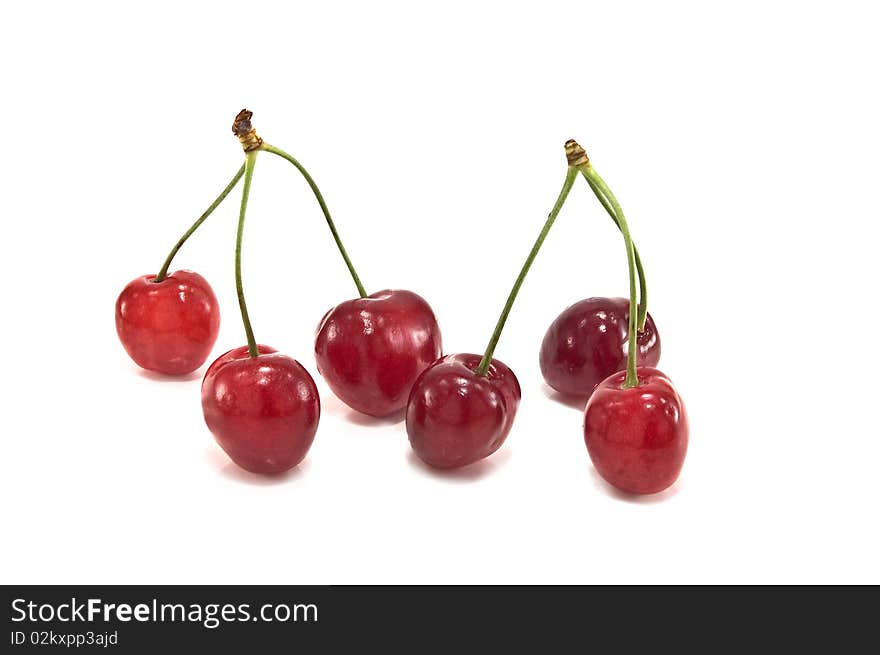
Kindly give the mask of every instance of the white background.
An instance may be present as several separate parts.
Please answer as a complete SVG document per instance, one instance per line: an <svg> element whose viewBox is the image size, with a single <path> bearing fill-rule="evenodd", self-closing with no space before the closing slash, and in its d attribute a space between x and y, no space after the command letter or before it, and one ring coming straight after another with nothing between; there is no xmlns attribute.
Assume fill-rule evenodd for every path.
<svg viewBox="0 0 880 655"><path fill-rule="evenodd" d="M877 288L874 241L878 217L878 124L876 15L870 2L568 3L321 3L235 4L19 3L5 8L0 46L5 156L2 160L2 412L0 580L7 583L307 583L878 582ZM323 312L355 292L307 186L290 165L265 153L258 158L245 240L245 286L257 338L300 360L317 378L323 410L316 442L299 471L269 482L238 471L214 443L201 418L198 373L183 381L160 381L138 370L119 345L112 320L116 295L131 278L156 271L173 242L225 185L243 159L229 126L244 105L253 110L260 135L299 158L318 180L367 289L408 288L428 298L440 320L447 352L482 352L511 284L564 181L563 141L578 138L621 201L645 261L663 353L659 367L673 378L691 414L691 446L680 482L660 496L634 501L615 495L594 473L583 443L581 411L553 400L540 375L536 356L545 328L566 305L592 295L624 295L628 289L622 240L580 179L520 295L495 355L514 369L524 389L520 413L505 447L482 465L446 477L428 472L411 456L404 427L353 415L316 375L312 333ZM234 193L174 261L208 277L220 300L224 320L214 356L245 342L234 295L233 244L239 194Z"/></svg>

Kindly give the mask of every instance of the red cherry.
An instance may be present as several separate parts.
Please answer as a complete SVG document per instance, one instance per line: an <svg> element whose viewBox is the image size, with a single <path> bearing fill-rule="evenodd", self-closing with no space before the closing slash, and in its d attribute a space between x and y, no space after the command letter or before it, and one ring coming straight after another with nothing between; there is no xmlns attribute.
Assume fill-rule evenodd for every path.
<svg viewBox="0 0 880 655"><path fill-rule="evenodd" d="M213 290L203 277L191 271L179 270L159 282L154 281L155 275L145 275L137 278L128 284L117 299L115 316L118 335L127 352L136 363L146 369L169 375L180 375L192 372L204 363L211 351L218 335L220 319L218 303Z"/></svg>
<svg viewBox="0 0 880 655"><path fill-rule="evenodd" d="M318 370L336 395L349 406L360 412L379 417L403 410L415 379L442 354L441 334L434 313L426 301L415 293L404 290L384 290L365 297L346 301L329 310L319 324L316 335L315 350Z"/></svg>
<svg viewBox="0 0 880 655"><path fill-rule="evenodd" d="M446 469L464 466L489 456L501 446L510 431L521 396L520 386L513 372L500 361L493 359L485 376L480 376L475 371L483 357L475 354L454 354L439 359L418 378L410 394L406 415L406 426L412 448L423 461L434 467Z"/></svg>
<svg viewBox="0 0 880 655"><path fill-rule="evenodd" d="M601 382L614 373L625 369L628 343L629 300L622 298L590 298L578 302L565 309L552 323L544 336L539 357L541 371L548 385L562 393L588 397ZM652 318L648 313L644 329L638 336L637 364L645 366L656 366L660 358L660 338Z"/></svg>
<svg viewBox="0 0 880 655"><path fill-rule="evenodd" d="M594 465L601 476L619 490L633 494L649 494L659 492L673 484L680 473L687 451L689 428L684 404L669 378L657 369L641 366L638 371L639 384L635 387L622 388L627 373L623 371L611 375L598 386L586 405L584 431L587 448Z"/></svg>
<svg viewBox="0 0 880 655"><path fill-rule="evenodd" d="M314 439L320 415L320 403L317 389L311 376L298 362L266 346L258 345L258 357L250 357L247 345L231 350L214 361L208 369L202 384L202 403L205 420L218 443L235 463L249 471L261 474L277 474L297 466L304 458Z"/></svg>

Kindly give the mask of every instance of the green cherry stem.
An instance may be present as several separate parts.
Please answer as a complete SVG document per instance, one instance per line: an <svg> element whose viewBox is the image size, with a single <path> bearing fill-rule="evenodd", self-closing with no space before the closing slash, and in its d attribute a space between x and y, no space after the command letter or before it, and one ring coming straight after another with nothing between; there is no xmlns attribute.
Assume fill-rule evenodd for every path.
<svg viewBox="0 0 880 655"><path fill-rule="evenodd" d="M244 180L237 233L235 252L235 276L237 295L243 323L247 339L249 357L254 358L259 355L246 305L242 282L241 263L242 244L246 211L257 153L256 149L246 153L244 169Z"/></svg>
<svg viewBox="0 0 880 655"><path fill-rule="evenodd" d="M630 388L638 386L637 365L637 354L638 350L637 335L637 299L636 260L635 249L624 214L618 202L608 186L588 161L577 166L582 173L607 199L613 210L626 245L630 287L630 301L628 335L628 350L626 376L624 381L623 388Z"/></svg>
<svg viewBox="0 0 880 655"><path fill-rule="evenodd" d="M258 149L277 155L295 166L305 179L310 187L318 202L340 253L349 271L361 298L367 297L367 293L345 249L325 201L317 185L309 173L299 161L289 154L262 141Z"/></svg>
<svg viewBox="0 0 880 655"><path fill-rule="evenodd" d="M533 262L556 219L573 185L577 175L577 167L568 167L564 183L556 202L545 223L526 260L515 282L500 316L485 352L476 370L477 375L483 376L487 374L494 352L507 319L518 293Z"/></svg>
<svg viewBox="0 0 880 655"><path fill-rule="evenodd" d="M638 275L639 283L638 329L641 333L645 328L647 315L647 286L642 262L637 248L634 244L635 263ZM613 207L607 198L585 172L580 170L595 195L612 219L620 230L620 222L614 211Z"/></svg>
<svg viewBox="0 0 880 655"><path fill-rule="evenodd" d="M168 270L173 259L182 246L189 238L213 212L222 202L233 189L241 178L245 171L245 165L242 165L230 182L222 192L210 206L193 224L182 236L171 250L153 281L160 282L166 278Z"/></svg>

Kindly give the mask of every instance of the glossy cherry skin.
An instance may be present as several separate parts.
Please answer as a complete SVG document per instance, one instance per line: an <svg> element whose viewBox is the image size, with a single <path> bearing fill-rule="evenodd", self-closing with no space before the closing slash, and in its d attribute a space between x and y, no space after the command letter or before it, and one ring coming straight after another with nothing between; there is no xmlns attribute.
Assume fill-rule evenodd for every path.
<svg viewBox="0 0 880 655"><path fill-rule="evenodd" d="M260 345L258 358L250 358L247 346L236 348L219 357L207 370L201 389L203 411L206 423L218 443L234 462L246 470L260 474L278 474L296 466L302 461L313 442L320 417L320 402L317 388L311 376L298 362L266 346Z"/></svg>
<svg viewBox="0 0 880 655"><path fill-rule="evenodd" d="M359 412L378 417L400 412L405 405L415 379L442 354L441 334L435 315L426 301L415 293L404 290L383 290L365 297L346 301L327 311L316 331L315 350L318 370L332 390L342 401Z"/></svg>
<svg viewBox="0 0 880 655"><path fill-rule="evenodd" d="M667 376L655 368L639 367L638 371L639 385L628 389L622 387L625 377L624 371L613 374L598 386L588 401L585 410L584 432L587 449L597 472L611 485L624 492L632 494L650 494L662 491L674 483L679 476L687 451L689 432L688 420L684 403Z"/></svg>
<svg viewBox="0 0 880 655"><path fill-rule="evenodd" d="M478 354L457 354L446 356L438 360L419 377L412 389L407 406L406 425L410 443L417 456L431 466L443 469L455 468L467 465L489 456L501 446L511 429L521 396L520 384L510 368L494 358L485 377L475 373L481 358Z"/></svg>
<svg viewBox="0 0 880 655"><path fill-rule="evenodd" d="M127 285L117 299L115 315L117 332L121 342L132 359L143 368L169 375L182 375L192 372L204 363L214 346L219 331L220 313L216 297L208 282L199 274L180 269L160 282L154 282L155 275L145 275L137 278Z"/></svg>
<svg viewBox="0 0 880 655"><path fill-rule="evenodd" d="M590 298L578 302L565 309L553 322L546 333L541 346L539 360L542 373L547 384L560 393L588 397L598 384L614 373L625 369L628 343L629 300L622 298ZM637 365L656 366L660 358L660 338L653 320L648 313L644 330L638 336L639 351L637 357Z"/></svg>

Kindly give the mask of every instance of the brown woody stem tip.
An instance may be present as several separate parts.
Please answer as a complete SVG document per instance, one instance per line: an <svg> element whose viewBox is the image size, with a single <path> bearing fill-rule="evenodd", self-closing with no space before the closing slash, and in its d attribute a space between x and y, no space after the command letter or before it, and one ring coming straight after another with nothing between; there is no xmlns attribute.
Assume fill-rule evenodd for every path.
<svg viewBox="0 0 880 655"><path fill-rule="evenodd" d="M574 140L571 139L566 142L564 146L568 163L568 165L574 167L589 164L589 159L584 149Z"/></svg>
<svg viewBox="0 0 880 655"><path fill-rule="evenodd" d="M237 115L232 126L232 131L239 140L245 152L256 150L262 145L263 141L257 134L251 123L253 112L243 108Z"/></svg>

